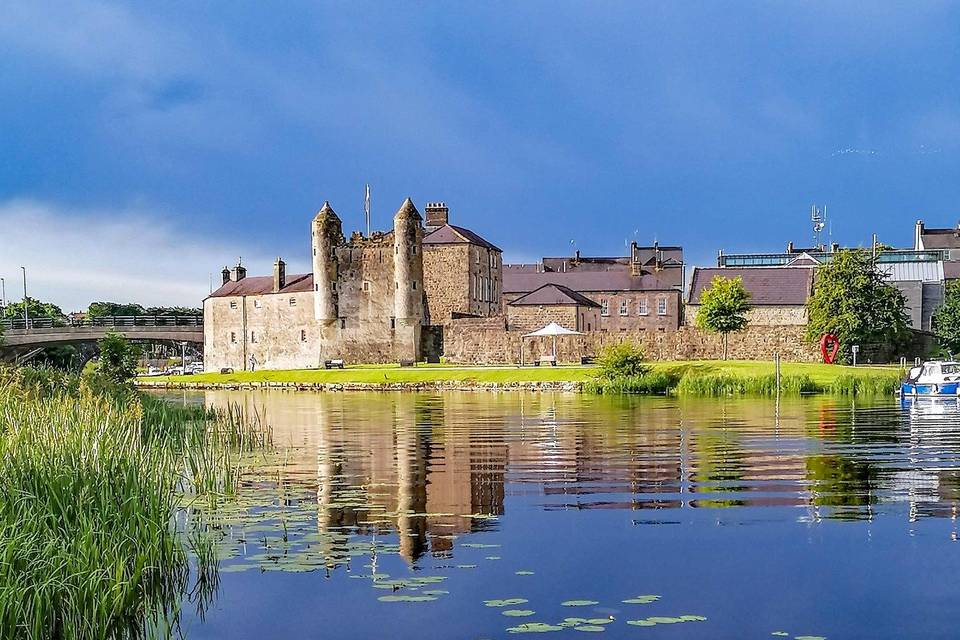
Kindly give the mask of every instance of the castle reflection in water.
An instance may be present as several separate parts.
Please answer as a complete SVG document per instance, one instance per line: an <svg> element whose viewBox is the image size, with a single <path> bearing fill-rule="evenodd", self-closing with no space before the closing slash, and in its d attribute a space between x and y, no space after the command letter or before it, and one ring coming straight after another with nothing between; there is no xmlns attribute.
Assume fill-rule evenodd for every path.
<svg viewBox="0 0 960 640"><path fill-rule="evenodd" d="M241 404L248 412L259 411L274 430L274 444L286 453L285 480L317 494L317 528L335 542L352 534L399 533L399 554L412 564L425 553L448 556L458 535L495 529L505 508L550 510L627 509L634 525L699 519L751 519L774 508L787 509L790 518L815 523L823 519L872 519L887 511L904 511L910 520L926 516L956 518L960 496L960 416L956 409L929 413L892 407L890 401L859 407L844 399L817 398L778 403L768 400L697 400L586 397L572 394L470 393L322 393L209 391L202 398L209 405Z"/></svg>

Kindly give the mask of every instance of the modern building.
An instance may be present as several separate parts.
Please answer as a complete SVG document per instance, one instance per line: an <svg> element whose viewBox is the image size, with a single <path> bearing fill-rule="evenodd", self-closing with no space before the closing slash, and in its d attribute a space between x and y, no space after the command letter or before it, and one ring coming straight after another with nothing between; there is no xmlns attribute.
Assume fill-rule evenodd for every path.
<svg viewBox="0 0 960 640"><path fill-rule="evenodd" d="M916 247L907 250L887 249L877 251L875 258L876 267L904 296L911 328L930 332L933 313L942 304L944 279L951 261L947 261L948 250L944 248L926 248L921 240L922 222L917 221ZM761 306L757 300L766 298L765 289L779 285L765 280L784 278L783 286L791 287L792 276L772 271L758 282L753 271L803 268L811 271L831 260L840 247L835 244L830 247L795 248L791 242L784 253L718 254L718 268L710 270L696 269L693 279L702 290L714 275L745 275L744 282L746 288L748 271L753 275L750 282L756 282L761 296L753 299L750 304ZM794 303L792 312L782 308L781 312L757 314L768 323L781 318L786 325L799 323L801 313ZM687 322L691 323L696 312L695 286L692 282L687 311ZM934 244L944 244L949 234L933 229Z"/></svg>

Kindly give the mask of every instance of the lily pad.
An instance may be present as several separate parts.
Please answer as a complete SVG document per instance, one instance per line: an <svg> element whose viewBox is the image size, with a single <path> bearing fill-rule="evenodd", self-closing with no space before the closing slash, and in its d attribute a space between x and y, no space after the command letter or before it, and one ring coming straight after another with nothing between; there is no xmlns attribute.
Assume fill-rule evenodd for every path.
<svg viewBox="0 0 960 640"><path fill-rule="evenodd" d="M588 620L584 618L568 617L558 624L563 627L573 627L588 623Z"/></svg>
<svg viewBox="0 0 960 640"><path fill-rule="evenodd" d="M534 575L534 571L524 570L520 570L515 572L515 575L522 576L527 576Z"/></svg>
<svg viewBox="0 0 960 640"><path fill-rule="evenodd" d="M661 596L657 595L640 595L628 599L622 600L623 603L628 604L649 604L659 600Z"/></svg>
<svg viewBox="0 0 960 640"><path fill-rule="evenodd" d="M478 565L474 564L459 564L455 567L461 569L472 569L477 568Z"/></svg>
<svg viewBox="0 0 960 640"><path fill-rule="evenodd" d="M782 631L775 631L770 633L772 636L783 637L788 637L789 633Z"/></svg>
<svg viewBox="0 0 960 640"><path fill-rule="evenodd" d="M537 622L530 623L526 623L513 627L507 628L507 633L541 633L546 632L561 631L564 627Z"/></svg>
<svg viewBox="0 0 960 640"><path fill-rule="evenodd" d="M572 628L577 631L590 632L602 632L606 630L603 626L595 625L583 625L577 626Z"/></svg>
<svg viewBox="0 0 960 640"><path fill-rule="evenodd" d="M654 626L658 623L650 620L644 619L642 620L629 620L625 622L629 625L646 627L650 626Z"/></svg>
<svg viewBox="0 0 960 640"><path fill-rule="evenodd" d="M502 607L513 606L523 604L528 602L528 600L523 598L511 598L507 599L496 599L483 601L486 607Z"/></svg>
<svg viewBox="0 0 960 640"><path fill-rule="evenodd" d="M378 598L379 601L386 602L424 602L437 600L435 596L421 595L414 596L408 595L385 595Z"/></svg>
<svg viewBox="0 0 960 640"><path fill-rule="evenodd" d="M678 616L680 620L685 622L696 621L706 621L707 619L706 617L698 615L685 614L685 615Z"/></svg>
<svg viewBox="0 0 960 640"><path fill-rule="evenodd" d="M569 600L561 602L561 606L573 607L580 606L591 606L599 604L599 601L587 600Z"/></svg>
<svg viewBox="0 0 960 640"><path fill-rule="evenodd" d="M511 609L500 612L505 616L516 617L525 617L533 615L535 611L527 609Z"/></svg>
<svg viewBox="0 0 960 640"><path fill-rule="evenodd" d="M652 616L647 619L658 624L671 624L680 622L684 622L680 618L674 617L656 616Z"/></svg>
<svg viewBox="0 0 960 640"><path fill-rule="evenodd" d="M231 564L220 567L219 573L225 573L240 572L258 568L258 565L250 564Z"/></svg>
<svg viewBox="0 0 960 640"><path fill-rule="evenodd" d="M588 625L604 625L609 624L613 622L613 618L593 618L586 621Z"/></svg>
<svg viewBox="0 0 960 640"><path fill-rule="evenodd" d="M486 556L485 559L488 560L494 561L495 560L499 560L502 558L499 556Z"/></svg>

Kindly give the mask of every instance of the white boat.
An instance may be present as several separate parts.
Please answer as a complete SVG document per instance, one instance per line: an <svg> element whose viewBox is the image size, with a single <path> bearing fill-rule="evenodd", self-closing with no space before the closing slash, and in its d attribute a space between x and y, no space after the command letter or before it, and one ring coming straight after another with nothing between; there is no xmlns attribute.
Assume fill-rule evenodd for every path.
<svg viewBox="0 0 960 640"><path fill-rule="evenodd" d="M960 363L953 361L926 361L921 365L910 369L900 388L901 397L919 397L958 398L960 387Z"/></svg>

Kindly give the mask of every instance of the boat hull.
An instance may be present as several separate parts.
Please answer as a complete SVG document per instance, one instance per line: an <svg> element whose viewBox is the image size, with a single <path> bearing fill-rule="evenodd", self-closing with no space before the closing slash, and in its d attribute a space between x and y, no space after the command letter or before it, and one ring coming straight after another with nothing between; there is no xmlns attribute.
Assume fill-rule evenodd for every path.
<svg viewBox="0 0 960 640"><path fill-rule="evenodd" d="M912 383L904 382L901 386L900 392L902 396L919 397L951 397L956 398L960 389L960 382L946 382L938 384L930 384Z"/></svg>

